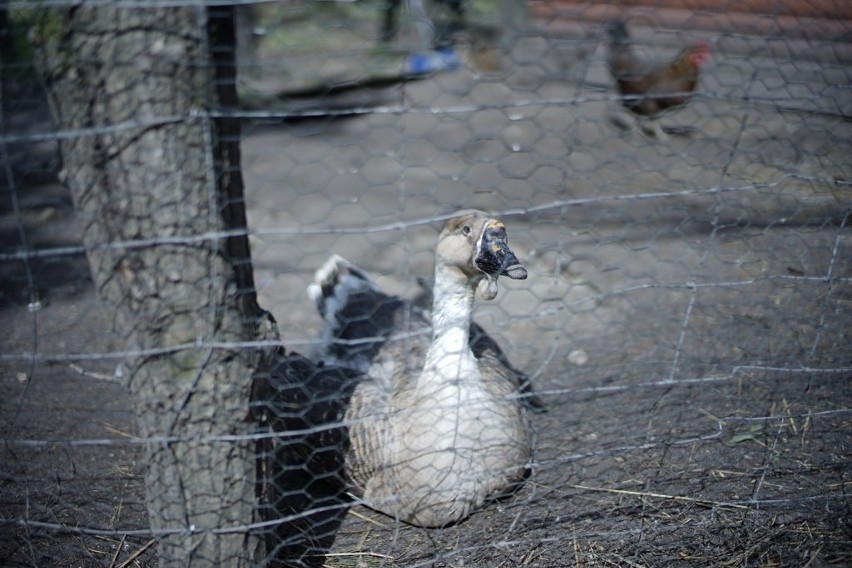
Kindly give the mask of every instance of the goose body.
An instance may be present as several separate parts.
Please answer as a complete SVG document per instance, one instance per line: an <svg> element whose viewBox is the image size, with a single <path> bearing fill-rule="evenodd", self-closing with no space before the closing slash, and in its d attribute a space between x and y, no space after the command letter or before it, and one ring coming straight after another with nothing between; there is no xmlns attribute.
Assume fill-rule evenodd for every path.
<svg viewBox="0 0 852 568"><path fill-rule="evenodd" d="M343 417L349 431L344 470L350 491L370 507L413 525L442 526L462 520L486 501L511 491L527 474L532 445L524 396L527 379L510 365L496 343L471 321L475 293L489 300L497 295L497 277L526 278L526 272L508 246L504 224L480 212L471 212L449 220L437 241L432 313L384 292L360 269L335 255L318 271L309 293L327 323L312 357L329 365L344 366L362 374Z"/></svg>

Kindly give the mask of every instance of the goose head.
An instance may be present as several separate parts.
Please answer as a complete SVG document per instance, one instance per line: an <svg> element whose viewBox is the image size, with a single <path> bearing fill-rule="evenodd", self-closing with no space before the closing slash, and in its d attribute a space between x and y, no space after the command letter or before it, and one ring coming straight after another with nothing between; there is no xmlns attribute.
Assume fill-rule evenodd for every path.
<svg viewBox="0 0 852 568"><path fill-rule="evenodd" d="M439 237L436 260L439 265L455 269L461 275L466 278L469 285L477 287L482 298L489 301L497 296L497 280L500 275L515 279L525 279L527 274L514 252L509 248L506 230L503 222L480 211L471 211L450 219L446 224Z"/></svg>

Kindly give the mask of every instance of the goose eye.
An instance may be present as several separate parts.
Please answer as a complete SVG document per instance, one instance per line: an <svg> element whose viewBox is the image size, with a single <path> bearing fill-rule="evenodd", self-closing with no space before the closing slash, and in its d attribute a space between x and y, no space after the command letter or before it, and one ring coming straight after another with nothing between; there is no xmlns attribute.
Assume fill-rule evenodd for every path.
<svg viewBox="0 0 852 568"><path fill-rule="evenodd" d="M462 227L462 231L463 235L467 236L470 235L471 231L471 227L469 225L465 225Z"/></svg>

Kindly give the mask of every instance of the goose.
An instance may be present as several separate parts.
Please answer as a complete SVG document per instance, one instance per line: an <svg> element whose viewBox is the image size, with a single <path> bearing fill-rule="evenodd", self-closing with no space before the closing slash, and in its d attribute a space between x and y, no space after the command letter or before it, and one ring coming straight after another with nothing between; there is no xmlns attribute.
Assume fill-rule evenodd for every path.
<svg viewBox="0 0 852 568"><path fill-rule="evenodd" d="M353 369L323 365L297 352L279 346L270 353L265 353L251 382L251 403L247 419L258 425L257 433L275 433L271 436L261 436L256 440L257 512L266 526L260 533L266 549L266 566L298 566L304 568L321 568L351 503L351 497L342 475L347 432L341 421L354 389L363 376Z"/></svg>
<svg viewBox="0 0 852 568"><path fill-rule="evenodd" d="M364 271L335 254L317 271L308 293L326 322L309 358L325 366L347 368L361 375L351 392L342 420L348 431L343 473L350 493L368 507L417 527L439 527L457 523L491 500L510 494L528 476L532 447L528 410L542 406L531 391L527 377L511 366L496 342L471 320L475 295L491 301L497 296L499 276L523 281L528 273L509 246L504 223L480 211L467 211L449 220L439 235L436 253L431 312L381 290Z"/></svg>

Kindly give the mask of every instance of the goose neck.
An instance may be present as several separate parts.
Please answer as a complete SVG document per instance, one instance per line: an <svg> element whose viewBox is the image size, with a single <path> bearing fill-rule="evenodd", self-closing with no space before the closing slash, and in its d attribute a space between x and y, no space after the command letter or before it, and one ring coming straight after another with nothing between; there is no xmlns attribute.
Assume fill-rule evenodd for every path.
<svg viewBox="0 0 852 568"><path fill-rule="evenodd" d="M461 272L438 266L436 268L432 316L433 324L433 338L436 342L450 334L454 336L461 334L465 337L460 338L466 345L471 319L474 299L475 285Z"/></svg>

